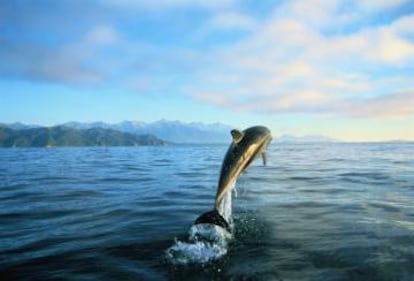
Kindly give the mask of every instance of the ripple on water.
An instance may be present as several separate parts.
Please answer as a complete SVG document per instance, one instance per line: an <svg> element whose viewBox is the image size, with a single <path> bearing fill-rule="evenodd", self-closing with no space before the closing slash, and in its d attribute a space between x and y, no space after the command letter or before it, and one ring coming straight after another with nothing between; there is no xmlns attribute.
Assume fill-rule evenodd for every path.
<svg viewBox="0 0 414 281"><path fill-rule="evenodd" d="M234 201L234 237L228 241L225 255L207 264L178 266L166 261L165 250L174 245L188 243L188 231L198 215L212 209L222 158L228 146L175 146L160 148L134 148L0 149L0 280L9 280L209 280L412 280L413 272L414 248L413 165L414 145L371 144L293 145L275 143L270 146L267 168L256 162L237 181L238 194ZM188 252L196 252L197 245L193 243ZM200 251L202 257L210 255Z"/></svg>

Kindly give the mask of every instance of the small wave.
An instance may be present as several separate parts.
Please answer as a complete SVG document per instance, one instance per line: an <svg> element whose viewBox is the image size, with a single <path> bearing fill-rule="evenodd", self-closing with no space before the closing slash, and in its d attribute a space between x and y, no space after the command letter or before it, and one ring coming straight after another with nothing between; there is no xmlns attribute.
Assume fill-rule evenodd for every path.
<svg viewBox="0 0 414 281"><path fill-rule="evenodd" d="M188 241L180 241L176 239L173 245L166 250L166 258L173 264L179 265L196 264L204 264L219 259L227 253L228 243L232 236L228 231L218 226L210 224L198 224L192 226L189 231L189 236Z"/></svg>

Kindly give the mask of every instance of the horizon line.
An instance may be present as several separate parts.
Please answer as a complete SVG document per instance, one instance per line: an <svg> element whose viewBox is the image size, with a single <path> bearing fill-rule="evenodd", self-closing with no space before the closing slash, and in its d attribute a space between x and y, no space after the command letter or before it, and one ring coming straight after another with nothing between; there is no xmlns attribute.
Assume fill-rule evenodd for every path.
<svg viewBox="0 0 414 281"><path fill-rule="evenodd" d="M125 122L133 122L137 123L150 124L160 122L177 122L190 125L193 124L211 125L218 124L232 128L237 127L228 124L217 121L213 122L193 121L171 120L164 118L153 121L124 120L116 122L100 121L69 121L53 124L55 125L48 125L31 123L27 123L24 121L4 122L0 121L0 125L7 125L5 126L15 125L20 124L18 125L28 126L49 128L59 126L63 126L68 123L92 124L97 123L103 123L109 125L116 125ZM326 141L303 141L302 143L399 143L414 143L414 139L397 138L393 139L379 139L369 140L365 139L351 140L346 140L341 138L335 137L328 135L315 133L313 134L297 134L287 133L282 132L273 138L274 140L281 139L284 137L302 138L313 137L319 137L331 139ZM288 143L293 143L297 141L292 141ZM285 141L281 141L278 143L282 143ZM301 143L300 141L296 142Z"/></svg>

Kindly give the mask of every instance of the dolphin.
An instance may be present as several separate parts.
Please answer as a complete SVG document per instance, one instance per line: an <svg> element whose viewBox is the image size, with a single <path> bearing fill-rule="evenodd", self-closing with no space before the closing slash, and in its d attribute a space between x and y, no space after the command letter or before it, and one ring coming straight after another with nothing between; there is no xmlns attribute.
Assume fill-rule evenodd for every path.
<svg viewBox="0 0 414 281"><path fill-rule="evenodd" d="M233 139L224 158L221 169L215 201L213 210L203 214L196 219L195 224L210 224L217 225L231 232L230 224L223 216L220 212L220 207L226 194L232 189L238 177L252 162L256 158L261 155L263 159L263 164L266 165L266 149L272 138L270 130L263 126L254 126L241 131L235 129L231 131L232 139Z"/></svg>

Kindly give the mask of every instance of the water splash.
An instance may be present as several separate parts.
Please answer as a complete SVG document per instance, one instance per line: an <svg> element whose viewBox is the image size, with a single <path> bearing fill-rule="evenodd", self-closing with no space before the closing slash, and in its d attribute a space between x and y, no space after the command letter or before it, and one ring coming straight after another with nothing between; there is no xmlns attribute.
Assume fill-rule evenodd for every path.
<svg viewBox="0 0 414 281"><path fill-rule="evenodd" d="M233 228L232 209L232 192L231 192L234 187L234 184L232 188L227 192L219 206L218 211L223 218L229 223L231 229Z"/></svg>
<svg viewBox="0 0 414 281"><path fill-rule="evenodd" d="M228 240L231 240L231 234L226 230L218 226L210 224L198 224L192 226L189 231L188 241L182 241L176 240L172 246L166 250L166 256L169 261L174 264L181 264L181 265L198 263L203 264L219 259L227 253Z"/></svg>
<svg viewBox="0 0 414 281"><path fill-rule="evenodd" d="M179 264L183 265L188 264L204 264L212 261L217 260L226 255L228 247L228 242L232 237L232 233L221 227L213 224L197 224L190 227L188 238L186 241L180 241L176 239L173 245L166 250L166 256L169 261L174 264ZM233 187L227 192L220 205L218 211L229 224L231 230L233 230L232 207L232 190L236 184L233 184Z"/></svg>

